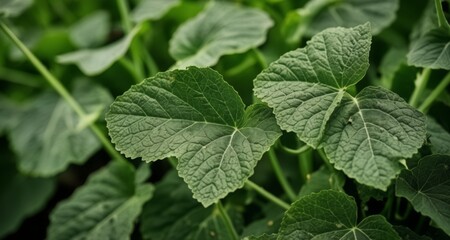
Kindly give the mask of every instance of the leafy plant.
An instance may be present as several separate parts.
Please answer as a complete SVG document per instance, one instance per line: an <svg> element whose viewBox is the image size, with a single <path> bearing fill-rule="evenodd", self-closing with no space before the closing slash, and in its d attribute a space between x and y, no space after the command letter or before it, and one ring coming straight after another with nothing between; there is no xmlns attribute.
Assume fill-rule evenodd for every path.
<svg viewBox="0 0 450 240"><path fill-rule="evenodd" d="M154 0L97 2L0 0L0 78L5 86L0 93L1 174L0 195L0 237L21 238L75 239L448 239L450 235L450 138L448 120L450 75L448 1L365 0L253 1L222 1Z"/></svg>

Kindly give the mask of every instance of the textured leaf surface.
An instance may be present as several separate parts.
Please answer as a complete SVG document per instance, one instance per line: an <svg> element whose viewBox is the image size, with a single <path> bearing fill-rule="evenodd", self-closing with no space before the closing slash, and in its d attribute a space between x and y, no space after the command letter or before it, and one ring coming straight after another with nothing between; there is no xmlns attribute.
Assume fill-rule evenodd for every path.
<svg viewBox="0 0 450 240"><path fill-rule="evenodd" d="M308 30L311 35L330 27L335 27L339 26L344 27L352 27L369 22L371 23L373 34L377 34L392 23L396 16L396 12L399 7L399 0L380 0L376 1L368 0L313 0L308 2L305 8L308 9L308 5L314 5L321 4L317 2L328 2L328 6L322 9L312 20Z"/></svg>
<svg viewBox="0 0 450 240"><path fill-rule="evenodd" d="M125 162L117 162L113 161L107 166L92 175L85 184L77 190L69 199L62 202L54 209L50 216L50 226L48 230L48 239L52 240L57 239L90 239L94 240L101 239L128 239L133 229L134 223L141 211L143 204L151 198L153 191L153 186L149 184L144 184L142 179L137 180L137 176L133 167L129 164Z"/></svg>
<svg viewBox="0 0 450 240"><path fill-rule="evenodd" d="M14 161L11 161L11 156L5 156L2 152L0 163L0 237L4 236L9 233L14 232L20 225L25 218L32 215L42 209L53 193L56 185L54 179L44 178L33 178L20 174L17 170Z"/></svg>
<svg viewBox="0 0 450 240"><path fill-rule="evenodd" d="M184 23L174 34L170 42L169 53L178 61L175 67L182 68L189 66L196 66L203 67L215 65L222 55L241 53L258 46L265 42L267 30L274 24L267 14L260 10L244 7L230 3L218 1L215 1L207 5L206 9L193 19Z"/></svg>
<svg viewBox="0 0 450 240"><path fill-rule="evenodd" d="M428 116L427 119L427 133L430 135L429 140L431 143L431 147L430 147L433 154L443 154L450 155L450 134L440 125L432 118Z"/></svg>
<svg viewBox="0 0 450 240"><path fill-rule="evenodd" d="M290 209L286 212L281 225L278 239L294 239L298 240L309 239L325 239L329 240L336 239L362 239L366 240L371 239L375 240L396 239L401 239L382 215L374 215L367 217L357 224L357 206L353 198L348 196L344 193L331 190L325 190L318 193L314 193L304 197L293 203Z"/></svg>
<svg viewBox="0 0 450 240"><path fill-rule="evenodd" d="M278 124L285 130L295 132L302 141L315 148L324 147L326 154L337 169L342 170L350 177L355 178L358 182L384 190L400 170L397 160L412 156L423 143L425 139L425 117L393 92L376 87L368 87L354 97L346 92L346 88L355 84L362 79L367 69L371 38L369 24L364 24L351 29L339 28L328 29L313 37L306 47L287 53L273 63L256 78L254 82L256 95L273 108Z"/></svg>
<svg viewBox="0 0 450 240"><path fill-rule="evenodd" d="M106 117L108 129L111 137L117 148L128 157L133 158L141 157L145 161L153 161L172 156L179 158L178 170L194 194L194 198L198 199L204 206L208 206L233 191L243 186L245 180L253 174L253 169L258 161L280 135L280 131L273 117L270 109L261 104L252 105L244 112L244 105L236 91L223 80L222 76L212 69L191 67L187 70L178 70L161 73L133 87L124 94L116 99Z"/></svg>
<svg viewBox="0 0 450 240"><path fill-rule="evenodd" d="M162 181L155 186L155 191L154 196L149 202L145 204L141 218L140 230L144 239L173 240L172 239L186 240L209 239L224 239L222 240L232 239L227 230L225 224L217 211L214 207L205 208L192 198L191 194L188 188L176 174L176 172L170 172ZM235 224L240 224L236 221L241 217L233 215L229 212Z"/></svg>
<svg viewBox="0 0 450 240"><path fill-rule="evenodd" d="M442 29L434 29L429 31L419 38L412 43L410 50L407 56L408 64L418 67L424 67L434 69L443 69L450 70L450 34L446 31Z"/></svg>
<svg viewBox="0 0 450 240"><path fill-rule="evenodd" d="M57 58L57 62L64 64L76 64L84 74L89 76L96 75L101 73L110 67L113 63L121 58L127 51L131 43L139 28L134 28L130 33L121 39L109 45L95 49L85 49L60 55Z"/></svg>
<svg viewBox="0 0 450 240"><path fill-rule="evenodd" d="M67 166L71 163L81 164L100 147L100 143L89 128L83 127L78 116L70 107L66 102L55 93L45 93L33 101L23 112L18 118L18 122L11 131L10 138L14 149L18 155L18 165L20 170L32 175L43 176L50 176L56 174L65 170ZM76 84L72 94L79 102L88 113L97 112L103 109L113 101L110 95L105 89L85 81L81 81Z"/></svg>
<svg viewBox="0 0 450 240"><path fill-rule="evenodd" d="M396 195L398 196L407 198L411 203L416 211L418 211L425 215L430 217L441 228L448 234L450 235L450 165L450 156L446 155L432 155L423 158L419 161L418 165L410 170L403 170L398 179L396 185Z"/></svg>
<svg viewBox="0 0 450 240"><path fill-rule="evenodd" d="M141 0L136 7L131 13L130 18L135 22L140 22L148 20L155 20L159 19L165 15L171 8L179 4L181 0Z"/></svg>
<svg viewBox="0 0 450 240"><path fill-rule="evenodd" d="M19 15L25 10L33 4L33 0L0 0L0 18L1 16L8 17L15 17Z"/></svg>
<svg viewBox="0 0 450 240"><path fill-rule="evenodd" d="M342 173L336 171L332 172L323 165L319 170L309 175L308 174L307 182L301 187L299 195L300 197L305 196L312 193L319 192L322 190L330 189L337 190L341 190L345 183L345 179Z"/></svg>
<svg viewBox="0 0 450 240"><path fill-rule="evenodd" d="M72 26L70 30L70 37L72 41L76 45L81 48L96 47L103 43L107 38L110 31L110 17L107 11L97 11L85 17L84 17Z"/></svg>

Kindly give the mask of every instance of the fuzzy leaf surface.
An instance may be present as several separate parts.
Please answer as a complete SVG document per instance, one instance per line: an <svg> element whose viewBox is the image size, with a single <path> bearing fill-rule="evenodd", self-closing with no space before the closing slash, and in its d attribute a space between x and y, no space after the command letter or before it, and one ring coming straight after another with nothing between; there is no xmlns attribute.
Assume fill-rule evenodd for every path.
<svg viewBox="0 0 450 240"><path fill-rule="evenodd" d="M18 166L20 170L31 175L40 176L52 176L65 170L70 163L80 164L85 162L101 146L99 141L89 128L83 126L81 119L78 116L64 100L55 93L50 92L42 94L36 99L19 115L17 124L11 130L10 136L13 148L18 155ZM88 113L99 112L112 102L110 94L104 89L91 83L84 81L79 81L74 87L72 94L74 97Z"/></svg>
<svg viewBox="0 0 450 240"><path fill-rule="evenodd" d="M304 197L293 203L290 209L286 212L281 225L278 240L284 240L288 239L307 240L312 239L316 240L351 239L377 240L394 239L401 239L384 217L380 215L373 215L365 218L359 223L357 223L357 206L353 198L344 193L331 190L325 190L318 193L313 193Z"/></svg>
<svg viewBox="0 0 450 240"><path fill-rule="evenodd" d="M419 161L418 165L410 170L403 170L397 180L396 187L396 195L400 197L405 197L410 201L416 211L420 212L425 215L430 217L437 225L449 235L450 235L450 156L446 155L431 155L423 158Z"/></svg>
<svg viewBox="0 0 450 240"><path fill-rule="evenodd" d="M125 162L112 161L110 164L93 174L83 186L79 188L75 192L69 199L62 202L54 209L50 216L50 226L48 230L48 240L67 239L90 239L94 240L99 239L129 239L133 229L135 221L142 209L143 204L152 197L153 190L153 186L136 180L137 176L133 166Z"/></svg>
<svg viewBox="0 0 450 240"><path fill-rule="evenodd" d="M148 162L172 156L179 158L178 171L194 194L194 198L198 200L206 207L224 197L229 193L243 186L244 182L252 175L257 162L281 134L270 109L262 104L255 104L244 110L244 104L235 90L223 80L222 76L212 69L192 67L186 70L177 70L161 73L132 88L116 99L106 117L109 133L116 148L130 158L135 158L139 157Z"/></svg>
<svg viewBox="0 0 450 240"><path fill-rule="evenodd" d="M170 42L169 52L177 61L176 68L184 68L188 66L192 66L205 67L215 65L222 55L241 53L258 46L265 42L268 29L273 25L273 22L266 13L260 10L237 5L223 1L215 1L207 5L206 9L194 18L181 25L174 34Z"/></svg>
<svg viewBox="0 0 450 240"><path fill-rule="evenodd" d="M171 8L179 4L181 0L141 0L137 6L133 10L130 14L130 16L133 21L138 23L143 21L150 20L155 20L159 19L165 15Z"/></svg>

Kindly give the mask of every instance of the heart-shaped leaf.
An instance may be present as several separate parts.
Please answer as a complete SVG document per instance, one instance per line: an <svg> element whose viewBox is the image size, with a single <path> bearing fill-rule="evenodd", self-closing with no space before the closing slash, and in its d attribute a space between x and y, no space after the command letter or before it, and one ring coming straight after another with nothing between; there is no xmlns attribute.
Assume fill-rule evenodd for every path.
<svg viewBox="0 0 450 240"><path fill-rule="evenodd" d="M117 148L128 157L135 158L140 157L145 161L153 161L172 156L179 158L178 170L194 194L194 198L198 199L205 207L224 197L229 193L243 186L244 182L252 175L257 162L281 134L270 109L261 104L252 105L244 111L244 104L235 90L223 80L222 76L213 70L193 67L186 70L178 70L165 72L145 80L142 84L136 85L116 99L106 117L109 133Z"/></svg>
<svg viewBox="0 0 450 240"><path fill-rule="evenodd" d="M257 9L245 7L222 1L214 1L207 5L206 9L193 19L180 26L174 34L170 42L169 52L177 61L176 68L183 68L187 66L192 66L205 67L215 65L222 55L241 53L258 46L265 42L267 30L274 24L266 13Z"/></svg>
<svg viewBox="0 0 450 240"><path fill-rule="evenodd" d="M315 148L322 147L336 168L342 170L350 177L355 178L358 182L384 190L400 170L399 164L396 160L411 157L423 143L425 139L425 116L407 104L404 100L394 93L378 87L368 87L354 97L345 90L362 79L368 67L368 60L371 38L369 23L352 28L330 28L316 35L308 42L306 47L285 54L257 76L254 82L256 95L273 108L278 124L285 130L295 132L302 141Z"/></svg>

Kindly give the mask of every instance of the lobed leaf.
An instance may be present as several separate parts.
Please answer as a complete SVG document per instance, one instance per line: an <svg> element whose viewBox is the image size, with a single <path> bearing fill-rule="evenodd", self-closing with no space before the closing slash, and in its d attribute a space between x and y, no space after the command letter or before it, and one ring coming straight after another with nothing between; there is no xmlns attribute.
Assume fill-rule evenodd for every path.
<svg viewBox="0 0 450 240"><path fill-rule="evenodd" d="M313 37L304 48L288 52L257 76L254 82L256 96L273 108L278 123L283 130L295 132L300 139L315 148L323 147L334 166L359 182L380 189L385 190L401 168L396 160L412 156L423 143L425 139L425 116L410 106L395 93L376 87L368 87L354 97L345 90L362 79L367 69L371 38L369 23L348 29L343 28L328 29Z"/></svg>
<svg viewBox="0 0 450 240"><path fill-rule="evenodd" d="M50 225L48 231L48 240L63 239L90 239L94 240L99 239L129 239L133 229L134 223L141 211L143 204L151 198L153 191L153 185L143 183L144 178L137 182L137 176L133 166L125 162L113 161L107 166L92 175L88 180L86 184L76 190L74 194L68 199L58 204L52 212L50 216Z"/></svg>
<svg viewBox="0 0 450 240"><path fill-rule="evenodd" d="M116 148L130 158L140 157L147 162L174 156L179 159L178 170L180 176L184 178L196 198L206 207L224 197L229 193L243 186L244 182L253 174L253 169L258 161L280 135L280 131L271 113L270 109L261 104L256 104L249 107L244 112L244 104L235 90L224 81L221 75L211 69L191 67L187 70L177 70L160 73L153 77L145 80L142 84L136 85L116 99L106 117L109 133Z"/></svg>
<svg viewBox="0 0 450 240"><path fill-rule="evenodd" d="M52 176L65 170L70 163L82 164L101 146L98 140L89 128L83 127L82 121L78 116L64 100L55 93L44 93L36 99L17 117L18 121L10 131L10 137L12 145L18 156L18 166L20 170L31 175L42 176ZM112 100L108 92L104 89L91 83L84 81L77 82L72 93L82 106L88 113L95 112L99 112L107 106Z"/></svg>
<svg viewBox="0 0 450 240"><path fill-rule="evenodd" d="M357 206L353 198L344 193L331 190L324 190L318 193L313 193L304 197L293 203L290 209L286 212L281 225L278 240L291 239L301 240L314 239L325 239L329 240L336 239L371 239L375 240L396 239L401 239L384 217L380 215L373 215L365 218L359 223L357 223Z"/></svg>
<svg viewBox="0 0 450 240"><path fill-rule="evenodd" d="M239 6L231 3L220 1L214 1L207 5L206 9L193 19L182 24L177 30L170 41L169 51L173 58L177 59L176 68L184 68L188 66L192 66L205 67L215 65L222 55L241 53L258 46L265 42L267 30L273 25L273 22L265 12L255 9Z"/></svg>
<svg viewBox="0 0 450 240"><path fill-rule="evenodd" d="M169 10L180 3L180 0L140 0L139 4L136 6L130 14L131 19L135 22L138 23L148 20L155 20L159 19L165 15Z"/></svg>
<svg viewBox="0 0 450 240"><path fill-rule="evenodd" d="M410 201L416 211L420 212L424 215L428 216L441 228L450 236L450 172L449 168L450 164L450 156L446 155L431 155L423 158L419 161L418 165L410 170L403 170L396 182L396 195L400 197L405 197Z"/></svg>

